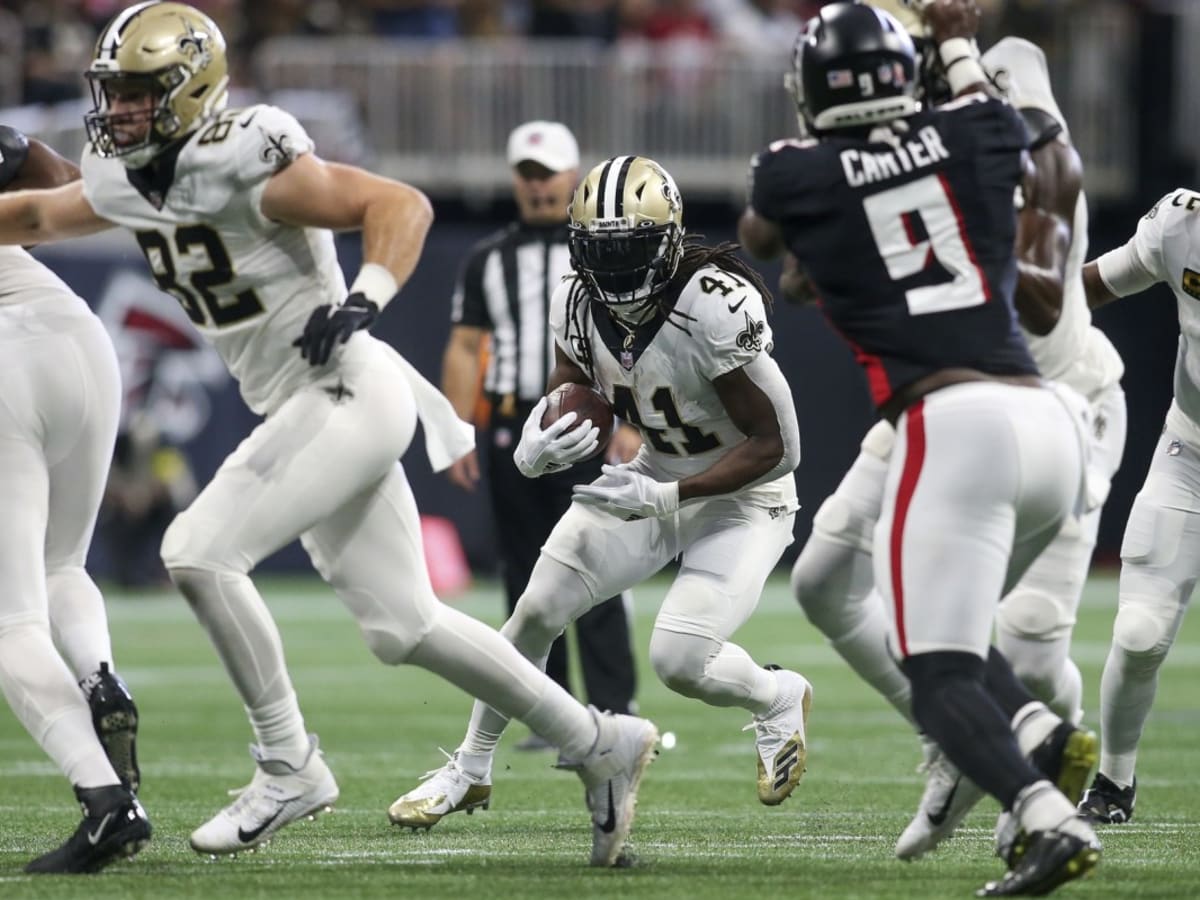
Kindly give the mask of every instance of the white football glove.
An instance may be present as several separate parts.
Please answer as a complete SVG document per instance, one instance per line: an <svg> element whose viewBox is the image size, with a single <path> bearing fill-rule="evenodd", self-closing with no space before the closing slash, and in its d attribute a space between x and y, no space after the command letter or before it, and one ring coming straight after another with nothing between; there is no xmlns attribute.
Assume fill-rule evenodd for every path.
<svg viewBox="0 0 1200 900"><path fill-rule="evenodd" d="M586 419L578 428L572 428L578 417L576 411L568 412L544 430L541 426L541 421L549 402L544 396L532 410L522 428L522 435L513 455L514 462L518 469L526 478L537 478L546 473L564 470L575 463L588 457L598 447L599 429Z"/></svg>
<svg viewBox="0 0 1200 900"><path fill-rule="evenodd" d="M648 476L624 466L604 465L602 469L602 477L590 484L575 486L572 499L583 504L597 507L625 521L653 517L662 517L674 514L679 509L679 487L677 481L659 482Z"/></svg>

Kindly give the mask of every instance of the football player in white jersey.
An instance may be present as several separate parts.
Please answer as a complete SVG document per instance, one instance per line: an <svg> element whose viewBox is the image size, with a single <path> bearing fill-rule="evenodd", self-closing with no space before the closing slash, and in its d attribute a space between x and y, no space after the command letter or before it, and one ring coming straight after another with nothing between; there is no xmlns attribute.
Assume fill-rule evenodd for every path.
<svg viewBox="0 0 1200 900"><path fill-rule="evenodd" d="M1080 274L1087 247L1087 207L1081 188L1081 165L1051 89L1044 53L1030 42L1010 37L1000 41L981 57L985 69L1024 117L1030 137L1032 166L1022 193L1017 241L1018 281L1014 299L1023 333L1042 375L1069 385L1089 400L1092 418L1088 488L1091 511L1079 519L1072 518L1001 603L996 620L996 644L1025 686L1063 720L1039 753L1068 797L1079 797L1096 756L1094 736L1071 727L1082 718L1082 678L1069 653L1070 639L1096 539L1101 508L1124 449L1126 417L1120 357L1102 332L1091 325ZM909 682L886 648L889 618L872 576L871 541L881 504L895 429L882 420L864 438L860 454L836 490L817 511L811 535L792 571L792 589L806 614L854 669L914 725ZM964 780L932 741L923 740L927 785L916 814L894 847L899 859L917 859L951 834L982 795L976 786ZM897 16L924 50L925 100L933 102L941 66L922 18L896 0L867 0L870 4Z"/></svg>
<svg viewBox="0 0 1200 900"><path fill-rule="evenodd" d="M212 640L247 710L256 739L254 776L237 799L190 835L197 852L224 855L261 844L281 827L333 804L340 791L304 721L286 668L278 630L248 574L266 556L299 537L317 569L356 618L368 647L385 664L418 664L516 717L579 763L594 818L592 863L613 865L629 831L639 782L658 738L652 723L629 716L601 716L572 699L493 630L437 601L423 561L418 512L399 457L407 449L420 416L434 468L443 469L474 446L471 432L437 390L367 328L414 270L432 216L427 198L409 186L318 159L308 136L293 117L271 105L224 111L227 81L224 39L210 18L182 3L140 3L121 12L102 32L87 76L94 95L82 183L0 199L0 243L32 243L94 232L117 225L133 231L160 286L175 295L239 380L243 397L253 410L266 416L168 530L161 548L165 565ZM364 265L348 291L337 263L331 229L362 229Z"/></svg>
<svg viewBox="0 0 1200 900"><path fill-rule="evenodd" d="M1145 482L1132 507L1122 543L1118 609L1113 628L1113 639L1101 678L1101 750L1098 774L1079 807L1081 812L1102 824L1120 824L1132 819L1136 790L1135 767L1138 745L1155 696L1159 670L1177 635L1200 571L1200 561L1195 548L1200 545L1200 314L1195 303L1200 296L1200 192L1179 188L1159 200L1140 221L1133 237L1123 246L1087 263L1082 274L1091 308L1143 291L1155 283L1166 283L1176 296L1181 333L1174 375L1174 397Z"/></svg>
<svg viewBox="0 0 1200 900"><path fill-rule="evenodd" d="M72 784L85 818L63 846L28 863L27 873L60 874L96 871L120 857L134 855L150 839L151 826L135 795L139 782L134 741L138 713L124 684L111 670L112 650L103 598L84 567L109 469L120 409L120 379L116 354L102 324L65 283L19 247L0 246L0 687L14 713ZM77 168L41 144L0 125L0 191L56 186L79 178Z"/></svg>
<svg viewBox="0 0 1200 900"><path fill-rule="evenodd" d="M576 486L574 501L548 539L513 615L501 630L524 654L543 664L551 644L564 628L602 600L634 586L679 556L681 568L665 599L649 642L650 663L671 689L714 706L743 708L753 714L757 740L758 798L775 806L792 793L806 767L806 725L813 688L799 673L762 667L729 639L753 612L766 579L790 542L797 503L793 472L799 460L799 436L790 388L772 357L763 283L727 246L712 249L684 240L681 197L671 176L653 160L620 155L594 167L577 188L570 207L569 238L573 274L560 283L549 304L557 358L546 390L569 382L595 386L643 437L643 448L631 463L607 467L594 483ZM394 823L429 828L448 813L484 805L490 797L492 756L509 717L483 702L476 702L465 739L446 764L391 806ZM544 398L527 418L514 461L528 478L563 469L564 462L541 451L549 435L576 416L570 412L545 431L540 423L548 404ZM577 457L596 449L595 430L587 420L566 435L581 435Z"/></svg>

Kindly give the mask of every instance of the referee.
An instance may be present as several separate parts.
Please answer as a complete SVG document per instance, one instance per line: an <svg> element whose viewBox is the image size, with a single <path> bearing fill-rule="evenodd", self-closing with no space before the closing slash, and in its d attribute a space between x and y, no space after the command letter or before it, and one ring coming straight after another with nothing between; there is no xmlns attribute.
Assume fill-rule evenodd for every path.
<svg viewBox="0 0 1200 900"><path fill-rule="evenodd" d="M520 474L511 458L526 417L543 395L553 361L553 340L548 324L549 300L557 284L570 270L567 236L567 209L578 178L579 154L575 138L563 124L532 120L511 133L507 151L519 219L475 246L462 267L453 300L451 334L444 356L442 389L463 419L475 420L480 367L486 336L491 335L484 389L489 408L485 421L477 421L489 440L488 480L510 615L525 588L544 541L570 504L573 485L599 478L602 458L577 464L570 470L529 480ZM587 701L601 710L629 713L636 684L629 626L622 596L605 601L576 621L576 633ZM566 635L554 642L546 665L548 675L569 691ZM455 484L472 491L479 480L479 460L473 453L455 463L447 474ZM626 460L637 451L636 432L620 427L610 450ZM517 747L540 750L541 740L533 734Z"/></svg>

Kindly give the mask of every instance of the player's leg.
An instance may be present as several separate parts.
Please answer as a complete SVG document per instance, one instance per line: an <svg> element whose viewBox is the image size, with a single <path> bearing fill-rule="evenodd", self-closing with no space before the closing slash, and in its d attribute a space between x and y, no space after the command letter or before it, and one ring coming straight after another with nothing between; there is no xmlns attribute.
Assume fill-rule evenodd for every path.
<svg viewBox="0 0 1200 900"><path fill-rule="evenodd" d="M84 376L73 357L69 335L54 335L55 327L70 329L71 316L59 320L52 305L34 304L0 310L0 363L0 496L3 506L0 516L0 688L18 720L70 781L85 810L84 819L72 837L58 849L29 863L27 872L60 873L96 870L119 856L135 854L150 837L150 824L132 794L122 787L94 730L87 702L51 639L44 560L50 486L46 459L66 456L74 442L83 410ZM97 840L87 841L89 830Z"/></svg>
<svg viewBox="0 0 1200 900"><path fill-rule="evenodd" d="M623 522L600 510L576 504L571 506L551 535L516 610L499 632L524 656L541 668L551 645L569 623L597 604L600 590L618 590L639 581L661 568L677 551L673 530L665 532L658 520ZM480 699L474 703L464 739L449 761L423 784L401 796L388 810L393 823L427 828L448 813L483 805L490 798L492 761L495 748L511 717Z"/></svg>
<svg viewBox="0 0 1200 900"><path fill-rule="evenodd" d="M488 456L488 475L493 513L497 523L497 547L508 612L511 616L528 583L542 546L569 503L569 499L558 508L553 506L556 496L547 489L546 482L555 476L548 475L538 479L530 479L521 474L512 459L512 452L524 418L515 419L499 418L493 420L493 433L506 433L510 443L500 447L495 440ZM567 641L564 635L555 641L547 656L546 673L559 684L570 692ZM532 734L529 739L534 747L542 739ZM563 477L572 477L571 473L563 473Z"/></svg>
<svg viewBox="0 0 1200 900"><path fill-rule="evenodd" d="M753 505L740 498L721 498L694 505L680 512L680 541L684 548L680 569L662 605L650 640L650 662L656 673L670 689L714 706L744 708L754 715L758 772L759 801L774 806L791 794L804 772L807 752L805 728L812 696L812 686L796 672L762 667L743 648L729 639L755 610L765 582L791 540L794 515Z"/></svg>
<svg viewBox="0 0 1200 900"><path fill-rule="evenodd" d="M830 644L861 678L877 690L904 717L912 723L910 685L887 645L889 619L880 594L875 589L871 554L873 533L879 515L888 463L894 440L894 428L883 420L872 427L863 440L860 453L834 493L825 500L814 517L812 532L793 568L791 578L792 591L810 621L826 636Z"/></svg>
<svg viewBox="0 0 1200 900"><path fill-rule="evenodd" d="M961 772L1015 813L1028 832L1038 834L1039 847L1051 847L1056 861L1050 876L1039 869L1038 878L1056 877L1064 866L1092 858L1094 835L1074 820L1072 804L1025 759L1011 723L985 685L985 665L993 617L1016 558L1032 558L1052 538L1071 509L1082 472L1077 440L1069 415L1052 393L982 383L943 389L913 406L902 416L875 546L876 577L895 616L895 640L913 687L913 713L919 723ZM987 460L989 478L977 477L981 458Z"/></svg>
<svg viewBox="0 0 1200 900"><path fill-rule="evenodd" d="M351 610L372 652L386 664L409 663L436 673L507 718L518 718L557 747L564 758L579 761L589 792L611 783L616 793L612 802L591 796L599 821L594 829L593 865L612 865L625 840L641 775L650 757L657 734L650 722L626 716L602 717L577 702L498 632L437 600L425 569L417 507L401 465L396 464L380 486L350 501L301 538L317 569ZM619 764L616 770L603 757L614 750ZM611 809L616 830L605 830ZM537 648L544 653L550 644L548 639Z"/></svg>
<svg viewBox="0 0 1200 900"><path fill-rule="evenodd" d="M1016 586L1006 595L999 609L996 631L997 646L1032 693L1065 719L1077 723L1082 719L1082 679L1078 668L1069 656L1071 634L1079 601L1085 586L1095 544L1102 505L1123 454L1126 432L1125 397L1118 384L1110 387L1092 405L1088 470L1088 491L1094 508L1080 519L1069 519L1048 547L1037 557Z"/></svg>
<svg viewBox="0 0 1200 900"><path fill-rule="evenodd" d="M256 737L254 779L238 800L192 834L191 844L198 852L229 853L260 843L281 827L329 805L338 797L337 785L320 755L315 737L307 734L285 660L278 629L247 573L262 559L346 505L352 498L369 496L391 472L395 459L405 451L415 429L415 410L408 387L381 349L365 337L353 354L344 354L341 370L297 392L252 432L226 461L188 509L175 518L163 540L163 559L172 577L210 637L245 706Z"/></svg>
<svg viewBox="0 0 1200 900"><path fill-rule="evenodd" d="M1101 679L1101 753L1098 777L1079 808L1103 823L1121 823L1132 817L1135 797L1135 767L1138 745L1156 693L1159 670L1175 640L1200 571L1200 513L1200 453L1167 430L1159 440L1144 487L1137 495L1127 524L1121 552L1122 560L1119 587L1119 605L1113 628L1113 639Z"/></svg>
<svg viewBox="0 0 1200 900"><path fill-rule="evenodd" d="M94 728L123 784L136 792L141 785L136 749L138 711L126 684L116 675L103 596L84 568L113 452L121 400L119 364L110 340L100 321L89 314L81 317L70 333L70 360L79 367L84 395L74 444L49 465L48 519L45 542L46 580L52 634L57 647L83 689L92 712Z"/></svg>
<svg viewBox="0 0 1200 900"><path fill-rule="evenodd" d="M603 599L576 620L574 628L581 672L588 702L599 709L622 713L629 711L634 698L636 675L629 618L627 608L633 599L630 591ZM574 465L569 471L545 476L537 480L542 489L543 511L546 527L542 543L547 539L553 528L570 507L573 489L576 484L595 480L601 476L603 456ZM553 647L546 672L553 677Z"/></svg>

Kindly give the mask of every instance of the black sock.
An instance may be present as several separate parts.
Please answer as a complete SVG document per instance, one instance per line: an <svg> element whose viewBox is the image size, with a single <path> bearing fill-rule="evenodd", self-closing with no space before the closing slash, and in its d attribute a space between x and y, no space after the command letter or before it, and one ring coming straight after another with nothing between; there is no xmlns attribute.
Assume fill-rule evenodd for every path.
<svg viewBox="0 0 1200 900"><path fill-rule="evenodd" d="M901 664L912 684L912 705L914 716L923 730L934 739L950 761L967 777L985 791L998 799L1005 809L1010 809L1019 791L1043 777L1023 758L1007 717L984 686L984 662L972 654L959 652L937 652L911 656Z"/></svg>
<svg viewBox="0 0 1200 900"><path fill-rule="evenodd" d="M1028 704L1038 700L1025 687L1015 674L1008 660L995 646L991 646L984 670L984 681L987 691L1011 723L1018 711Z"/></svg>

